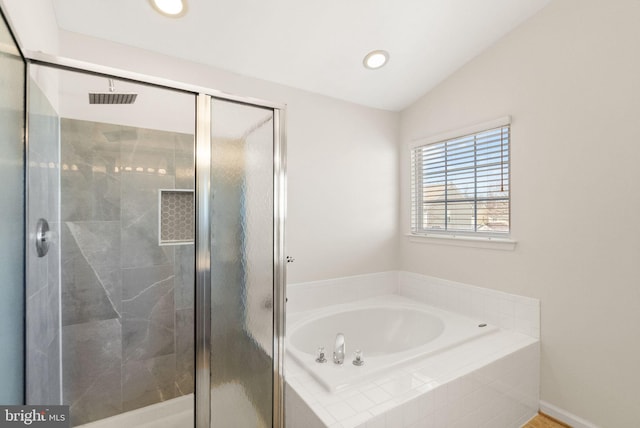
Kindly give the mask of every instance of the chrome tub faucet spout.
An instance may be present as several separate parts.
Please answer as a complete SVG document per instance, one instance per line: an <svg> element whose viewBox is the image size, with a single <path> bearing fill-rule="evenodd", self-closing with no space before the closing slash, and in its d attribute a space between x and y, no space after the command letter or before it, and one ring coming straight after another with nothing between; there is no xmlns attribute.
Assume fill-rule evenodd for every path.
<svg viewBox="0 0 640 428"><path fill-rule="evenodd" d="M343 333L338 333L336 336L334 349L333 356L333 360L335 364L343 364L345 356L345 339Z"/></svg>

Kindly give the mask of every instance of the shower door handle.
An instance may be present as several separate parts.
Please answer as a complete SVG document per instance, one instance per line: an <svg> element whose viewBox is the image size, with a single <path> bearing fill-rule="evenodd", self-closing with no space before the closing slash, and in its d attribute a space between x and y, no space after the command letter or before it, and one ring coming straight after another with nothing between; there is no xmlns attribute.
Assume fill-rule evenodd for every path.
<svg viewBox="0 0 640 428"><path fill-rule="evenodd" d="M50 244L49 241L49 226L47 220L41 217L37 222L36 226L35 241L36 250L38 257L44 257L48 253Z"/></svg>

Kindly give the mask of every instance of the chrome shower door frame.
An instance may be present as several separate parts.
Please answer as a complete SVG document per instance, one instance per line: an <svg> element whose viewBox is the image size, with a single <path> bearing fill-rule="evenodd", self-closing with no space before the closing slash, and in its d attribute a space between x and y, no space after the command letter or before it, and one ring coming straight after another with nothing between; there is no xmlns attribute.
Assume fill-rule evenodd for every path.
<svg viewBox="0 0 640 428"><path fill-rule="evenodd" d="M284 355L286 287L285 238L286 203L286 105L249 97L236 96L213 89L185 83L40 53L30 52L26 58L27 64L35 64L53 68L85 73L185 92L196 96L195 177L196 228L195 235L195 354L195 428L210 428L212 419L210 402L211 390L210 378L211 368L211 258L211 137L212 133L211 114L211 103L214 98L271 109L274 115L273 140L273 189L274 195L273 218L273 415L272 427L284 428Z"/></svg>
<svg viewBox="0 0 640 428"><path fill-rule="evenodd" d="M284 109L274 109L274 243L274 286L273 297L274 301L273 324L274 329L273 342L273 401L273 427L285 427L285 405L284 400L285 392L284 369L285 354L286 300L286 266L285 243L285 227L287 200L286 149L286 115Z"/></svg>
<svg viewBox="0 0 640 428"><path fill-rule="evenodd" d="M195 394L195 428L209 428L211 423L210 401L211 343L211 229L210 193L211 189L211 97L201 92L197 97L196 124L195 171L196 207L195 266Z"/></svg>
<svg viewBox="0 0 640 428"><path fill-rule="evenodd" d="M212 126L211 121L212 101L216 98L238 102L253 106L269 107L273 111L274 116L273 139L273 189L274 195L273 218L273 355L273 416L272 427L277 428L284 427L284 354L286 286L285 240L286 198L286 164L285 113L284 108L275 108L271 105L258 104L252 102L200 93L197 100L196 163L196 233L195 241L196 249L196 383L196 428L211 428L212 415L210 411L211 387L210 379L212 350L211 333L211 200L211 144Z"/></svg>

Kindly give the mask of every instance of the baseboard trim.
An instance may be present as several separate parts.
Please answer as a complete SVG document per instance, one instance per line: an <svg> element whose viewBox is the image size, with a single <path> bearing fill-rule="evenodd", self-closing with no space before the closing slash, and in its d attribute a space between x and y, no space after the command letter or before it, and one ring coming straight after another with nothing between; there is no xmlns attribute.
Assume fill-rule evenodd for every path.
<svg viewBox="0 0 640 428"><path fill-rule="evenodd" d="M558 421L568 425L574 428L599 428L598 426L567 411L551 404L547 402L541 400L539 405L540 409L540 412L545 414Z"/></svg>

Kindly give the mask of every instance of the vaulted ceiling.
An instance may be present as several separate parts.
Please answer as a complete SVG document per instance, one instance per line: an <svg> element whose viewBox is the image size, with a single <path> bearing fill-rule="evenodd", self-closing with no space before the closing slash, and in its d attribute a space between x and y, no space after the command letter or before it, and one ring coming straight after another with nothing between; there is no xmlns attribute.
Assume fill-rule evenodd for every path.
<svg viewBox="0 0 640 428"><path fill-rule="evenodd" d="M329 0L319 2L292 0L188 0L188 13L180 19L165 17L157 13L146 0L52 0L58 25L62 29L122 43L213 66L221 69L387 110L402 110L457 69L546 5L549 0ZM366 70L361 63L365 54L374 49L384 49L390 53L389 64L378 70Z"/></svg>
<svg viewBox="0 0 640 428"><path fill-rule="evenodd" d="M402 110L471 59L546 5L550 0L327 0L320 2L304 0L187 0L188 12L181 18L168 18L157 13L147 0L51 0L59 28L206 64L221 69L282 84L373 107L390 110ZM365 55L376 48L390 52L390 60L386 66L376 71L364 68L362 62Z"/></svg>

